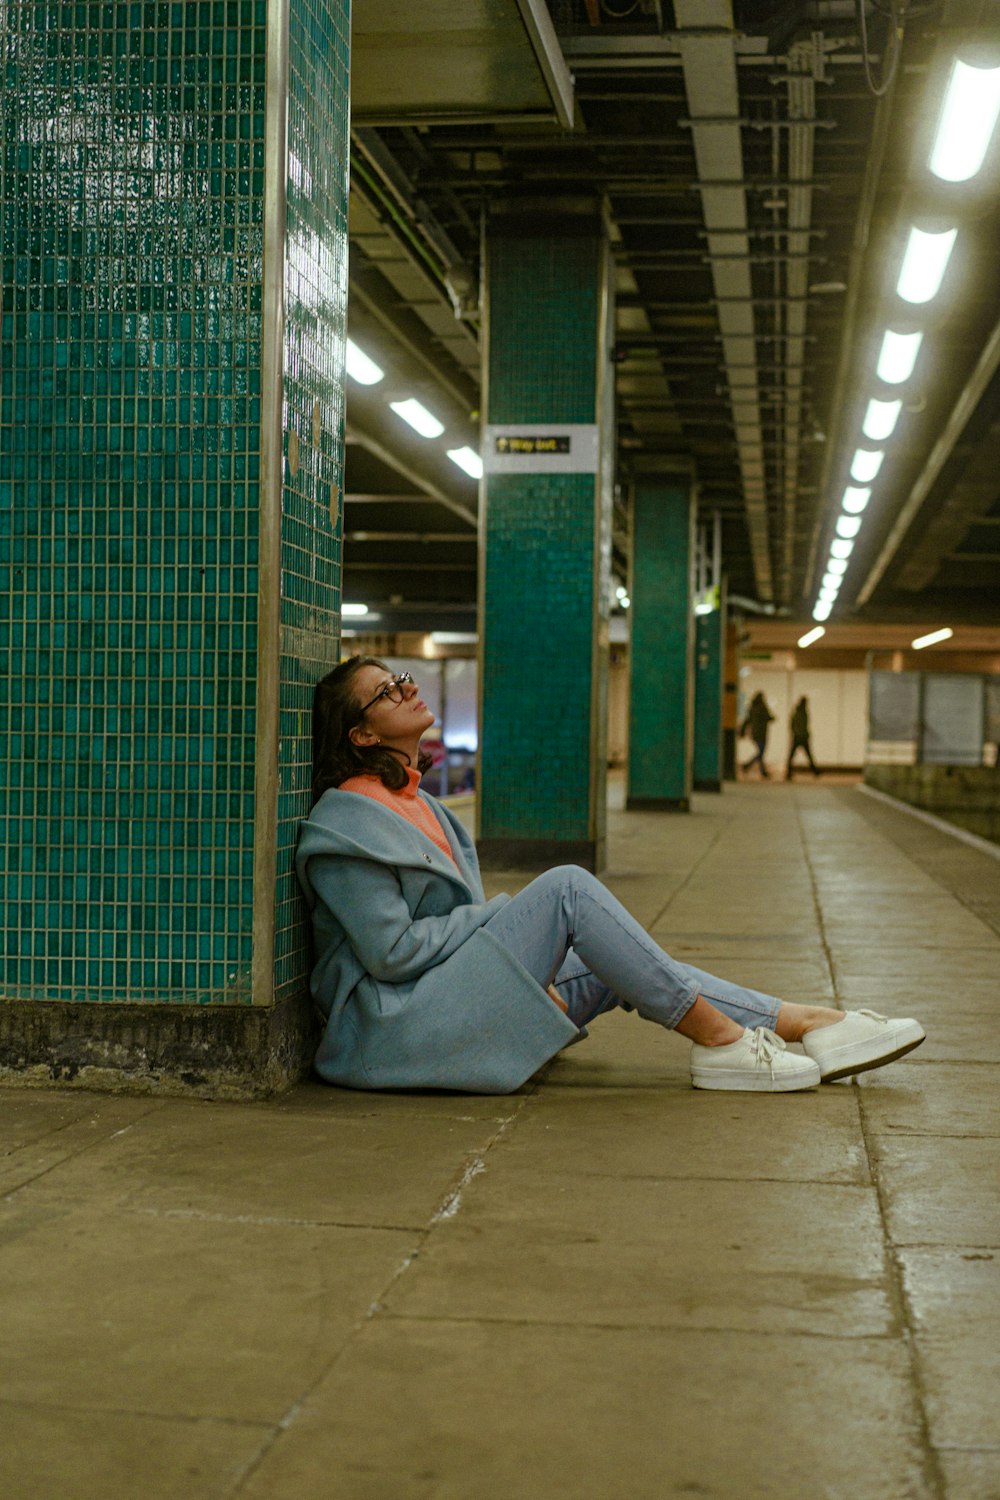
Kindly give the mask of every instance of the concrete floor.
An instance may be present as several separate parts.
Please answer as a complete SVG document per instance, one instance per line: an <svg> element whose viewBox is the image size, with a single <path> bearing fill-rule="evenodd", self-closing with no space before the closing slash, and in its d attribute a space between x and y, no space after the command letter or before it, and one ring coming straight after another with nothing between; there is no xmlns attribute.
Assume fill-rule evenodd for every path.
<svg viewBox="0 0 1000 1500"><path fill-rule="evenodd" d="M920 1015L930 1038L912 1058L864 1078L797 1095L752 1097L690 1090L685 1043L630 1016L610 1016L516 1097L351 1094L310 1082L262 1106L3 1089L0 1173L0 1494L21 1500L536 1500L659 1500L671 1496L782 1500L991 1500L1000 1496L998 1111L1000 924L962 892L997 888L998 863L971 849L947 850L946 872L962 861L964 885L924 858L939 834L881 806L875 820L861 791L809 783L735 786L697 801L694 817L612 814L610 886L674 954L786 996ZM525 877L491 878L491 889L515 889Z"/></svg>

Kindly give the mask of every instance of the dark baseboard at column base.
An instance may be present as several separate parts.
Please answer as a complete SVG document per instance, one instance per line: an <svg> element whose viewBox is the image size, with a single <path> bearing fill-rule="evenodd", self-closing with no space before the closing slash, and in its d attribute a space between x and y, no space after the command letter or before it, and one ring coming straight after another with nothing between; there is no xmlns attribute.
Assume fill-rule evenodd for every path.
<svg viewBox="0 0 1000 1500"><path fill-rule="evenodd" d="M718 793L722 791L722 784L720 780L716 779L694 779L693 784L693 790L696 792L707 792Z"/></svg>
<svg viewBox="0 0 1000 1500"><path fill-rule="evenodd" d="M626 810L645 811L690 812L690 801L689 797L671 798L653 798L628 796L626 800Z"/></svg>
<svg viewBox="0 0 1000 1500"><path fill-rule="evenodd" d="M481 868L489 870L529 870L542 871L564 864L574 864L596 874L603 868L602 849L594 840L564 840L484 837L476 840L476 848Z"/></svg>
<svg viewBox="0 0 1000 1500"><path fill-rule="evenodd" d="M215 1099L251 1100L283 1092L309 1073L319 1034L309 996L302 992L271 1007L0 1000L0 1082L28 1087L72 1086L104 1092L194 1096Z"/></svg>

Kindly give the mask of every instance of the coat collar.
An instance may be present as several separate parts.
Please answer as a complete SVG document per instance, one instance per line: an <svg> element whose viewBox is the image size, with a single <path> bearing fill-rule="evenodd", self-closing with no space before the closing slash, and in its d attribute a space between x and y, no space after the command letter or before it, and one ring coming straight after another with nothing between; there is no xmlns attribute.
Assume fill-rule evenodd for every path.
<svg viewBox="0 0 1000 1500"><path fill-rule="evenodd" d="M457 884L476 901L484 900L473 842L454 816L422 790L417 793L439 819L452 848L458 867L423 833L391 809L362 794L333 789L324 793L301 826L297 855L300 871L304 874L307 861L320 854L372 860L395 867L432 871Z"/></svg>

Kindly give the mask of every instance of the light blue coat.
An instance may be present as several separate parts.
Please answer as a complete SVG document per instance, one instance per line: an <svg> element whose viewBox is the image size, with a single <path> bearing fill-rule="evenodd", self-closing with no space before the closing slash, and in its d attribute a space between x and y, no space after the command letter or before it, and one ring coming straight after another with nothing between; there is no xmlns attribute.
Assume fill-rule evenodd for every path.
<svg viewBox="0 0 1000 1500"><path fill-rule="evenodd" d="M452 813L423 791L417 793L440 820L457 862L457 868L429 838L394 811L363 795L332 789L322 796L301 828L296 865L312 919L317 959L311 980L312 995L327 1022L315 1066L325 1081L357 1088L440 1088L482 1093L509 1093L580 1033L535 980L484 926L510 897L501 894L486 902L473 843Z"/></svg>

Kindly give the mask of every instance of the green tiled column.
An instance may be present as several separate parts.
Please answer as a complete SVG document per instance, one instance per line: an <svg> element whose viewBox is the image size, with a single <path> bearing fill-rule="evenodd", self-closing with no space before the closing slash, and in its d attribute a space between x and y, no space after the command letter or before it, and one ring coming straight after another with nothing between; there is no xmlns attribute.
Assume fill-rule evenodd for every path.
<svg viewBox="0 0 1000 1500"><path fill-rule="evenodd" d="M0 1069L102 1084L250 1093L275 1086L299 1070L306 1043L306 941L290 863L297 821L309 804L311 684L338 655L349 18L346 0L229 0L223 3L112 3L4 7L0 161Z"/></svg>
<svg viewBox="0 0 1000 1500"><path fill-rule="evenodd" d="M609 360L610 303L608 245L599 215L594 209L557 216L535 204L522 216L515 212L493 218L488 239L488 360L480 573L481 702L479 852L486 866L546 867L569 861L598 871L604 864L605 839L608 600L613 442L613 388ZM528 442L570 451L519 456L508 465L501 449L518 445L520 433Z"/></svg>
<svg viewBox="0 0 1000 1500"><path fill-rule="evenodd" d="M689 478L638 481L633 493L630 674L630 715L627 808L688 811L692 786L693 701L693 638L692 563L695 515L694 492Z"/></svg>
<svg viewBox="0 0 1000 1500"><path fill-rule="evenodd" d="M723 664L726 629L726 613L723 593L720 589L720 606L709 613L695 615L694 678L694 723L693 788L698 791L721 792L723 776Z"/></svg>

